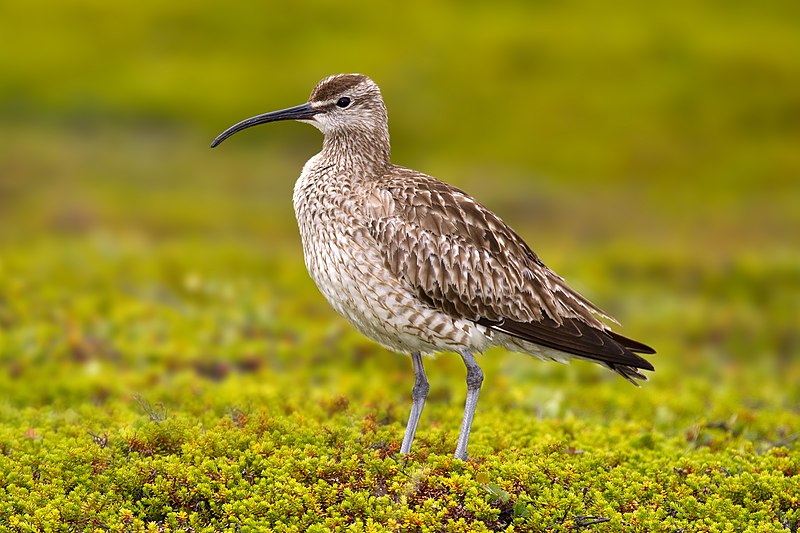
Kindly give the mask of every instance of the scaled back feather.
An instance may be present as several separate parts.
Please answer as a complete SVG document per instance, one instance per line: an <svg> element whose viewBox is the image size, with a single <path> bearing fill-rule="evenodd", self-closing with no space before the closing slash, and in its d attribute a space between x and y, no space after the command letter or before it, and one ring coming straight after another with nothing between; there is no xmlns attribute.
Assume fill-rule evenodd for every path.
<svg viewBox="0 0 800 533"><path fill-rule="evenodd" d="M408 283L416 294L431 307L526 341L604 364L635 384L634 379L646 379L637 369L653 370L653 365L636 353L655 354L652 348L613 332L600 318L613 319L567 285L563 279L545 265L517 233L492 212L461 190L424 174L400 167L394 167L374 184L391 197L393 208L370 221L370 233L381 249L387 266L391 272Z"/></svg>

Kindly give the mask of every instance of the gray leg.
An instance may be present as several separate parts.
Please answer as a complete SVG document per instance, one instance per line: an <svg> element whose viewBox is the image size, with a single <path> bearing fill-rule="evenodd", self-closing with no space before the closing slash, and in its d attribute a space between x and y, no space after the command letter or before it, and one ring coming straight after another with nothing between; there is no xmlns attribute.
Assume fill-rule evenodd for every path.
<svg viewBox="0 0 800 533"><path fill-rule="evenodd" d="M464 414L459 437L455 453L455 458L464 460L468 459L467 450L471 427L481 387L484 377L482 370L476 362L472 354L463 349L460 353L467 369L466 384L467 382L467 393Z"/></svg>
<svg viewBox="0 0 800 533"><path fill-rule="evenodd" d="M400 452L406 454L410 452L412 444L420 417L429 391L429 384L424 370L422 358L418 352L411 355L415 376L415 383L412 392L412 407Z"/></svg>

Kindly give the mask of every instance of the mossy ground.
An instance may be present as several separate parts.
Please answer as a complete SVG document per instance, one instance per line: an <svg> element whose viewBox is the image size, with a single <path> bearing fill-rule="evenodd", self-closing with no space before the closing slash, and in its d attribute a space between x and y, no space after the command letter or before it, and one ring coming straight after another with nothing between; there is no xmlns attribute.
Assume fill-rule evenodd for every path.
<svg viewBox="0 0 800 533"><path fill-rule="evenodd" d="M800 516L800 471L797 367L768 358L734 357L692 348L675 309L635 320L661 350L651 382L637 390L608 371L580 362L569 366L544 363L496 350L481 358L487 377L476 420L468 463L452 459L464 399L463 369L458 357L445 355L427 363L432 389L412 455L399 455L413 374L408 360L373 346L332 315L290 253L277 255L249 244L183 244L173 247L95 237L34 246L3 256L3 402L0 406L0 515L10 531L45 530L58 523L75 529L152 530L278 530L514 530L741 531L796 530ZM587 273L612 258L587 256ZM736 306L724 305L736 321ZM692 351L693 364L681 351Z"/></svg>
<svg viewBox="0 0 800 533"><path fill-rule="evenodd" d="M141 2L109 5L85 0L67 4L51 1L3 5L4 37L17 52L0 54L0 328L0 531L798 531L800 525L800 256L795 235L800 224L799 38L796 3L615 3L513 3L459 8L442 4L415 7L388 19L387 9L362 2L336 6L299 3L265 14L247 4ZM655 371L640 389L585 361L566 366L496 350L479 357L486 375L467 462L452 460L465 396L464 365L451 353L425 362L432 389L411 455L398 455L414 382L410 362L363 339L328 307L305 272L289 201L293 179L320 142L317 132L284 123L210 152L206 145L220 130L245 116L300 102L317 79L336 71L364 71L381 83L389 106L396 161L436 175L469 191L507 220L558 273L625 324L621 331L656 347ZM331 22L354 12L346 31ZM305 23L289 32L286 20Z"/></svg>

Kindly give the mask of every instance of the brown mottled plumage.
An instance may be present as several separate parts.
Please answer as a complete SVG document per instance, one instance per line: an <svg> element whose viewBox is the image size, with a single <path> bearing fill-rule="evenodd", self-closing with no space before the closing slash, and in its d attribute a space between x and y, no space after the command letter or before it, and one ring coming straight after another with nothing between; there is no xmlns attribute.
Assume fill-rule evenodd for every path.
<svg viewBox="0 0 800 533"><path fill-rule="evenodd" d="M639 369L653 370L653 366L638 354L653 354L654 349L611 331L601 318L613 319L569 287L500 218L459 189L421 173L391 164L387 114L379 89L370 79L357 73L327 77L314 88L308 103L244 120L225 131L212 143L212 148L237 131L261 123L291 119L310 123L325 133L322 151L307 162L294 190L294 204L309 273L332 306L364 334L392 350L411 354L415 373L412 410L400 452L409 452L429 387L420 355L453 350L461 355L467 368L467 403L455 456L466 460L469 434L483 375L473 356L494 345L561 362L574 357L601 363L635 384L637 379L646 379Z"/></svg>

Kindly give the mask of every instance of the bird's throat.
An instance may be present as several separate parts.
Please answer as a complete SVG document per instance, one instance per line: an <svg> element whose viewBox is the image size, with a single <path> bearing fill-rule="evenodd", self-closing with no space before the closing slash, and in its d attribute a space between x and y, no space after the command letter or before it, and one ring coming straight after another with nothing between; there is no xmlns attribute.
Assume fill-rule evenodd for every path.
<svg viewBox="0 0 800 533"><path fill-rule="evenodd" d="M356 131L351 130L346 132L335 132L327 134L324 139L321 160L340 171L358 171L367 175L380 175L382 170L391 166L391 156L388 132Z"/></svg>

